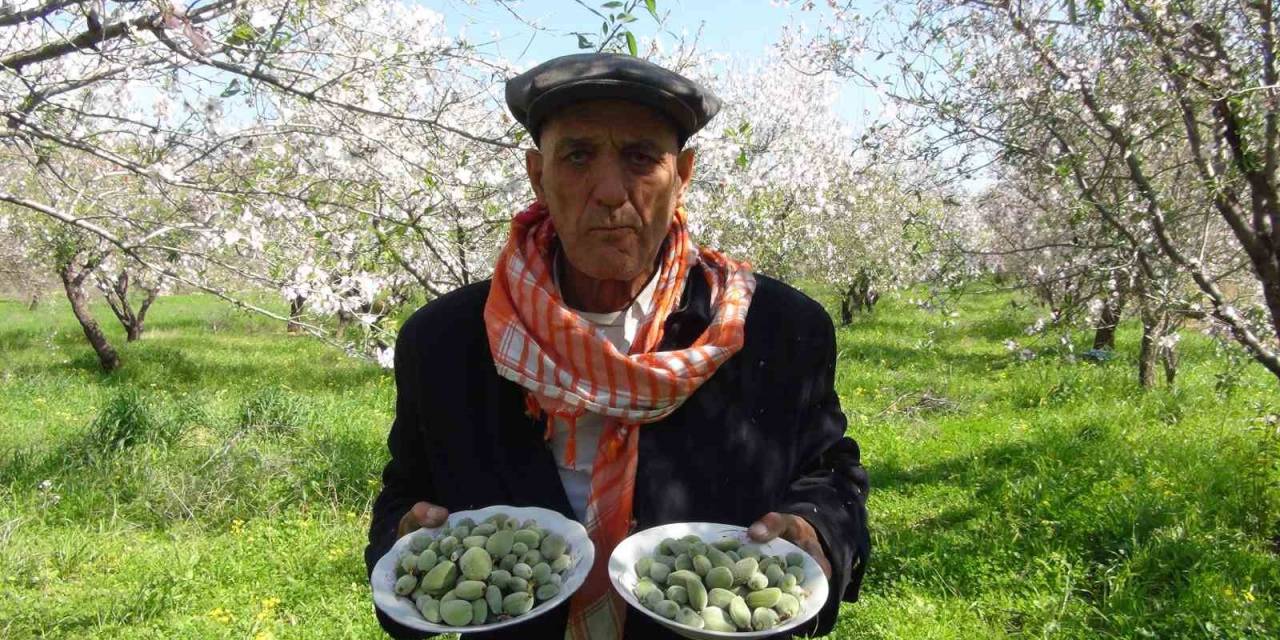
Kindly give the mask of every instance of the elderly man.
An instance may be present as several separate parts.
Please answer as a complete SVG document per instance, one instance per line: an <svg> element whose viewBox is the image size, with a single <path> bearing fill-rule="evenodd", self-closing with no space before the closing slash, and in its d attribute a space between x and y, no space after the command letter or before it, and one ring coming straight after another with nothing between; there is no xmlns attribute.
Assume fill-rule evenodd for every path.
<svg viewBox="0 0 1280 640"><path fill-rule="evenodd" d="M553 59L508 81L506 96L512 114L528 129L537 148L526 153L526 170L537 201L515 217L492 280L461 288L422 307L402 328L396 351L397 403L382 491L375 502L366 559L370 569L398 538L418 528L442 524L449 511L499 504L543 506L584 522L596 546L597 561L585 585L562 607L488 638L674 638L612 594L604 565L614 546L632 532L668 522L701 521L750 525L750 536L762 541L782 536L812 553L831 580L831 597L818 617L797 631L810 635L830 632L842 601L856 599L870 549L864 506L868 482L834 390L835 350L833 325L822 307L801 293L711 249L697 247L689 236L683 200L694 172L694 153L684 143L719 110L718 99L687 78L634 57L584 53ZM416 636L378 613L385 629L397 638Z"/></svg>

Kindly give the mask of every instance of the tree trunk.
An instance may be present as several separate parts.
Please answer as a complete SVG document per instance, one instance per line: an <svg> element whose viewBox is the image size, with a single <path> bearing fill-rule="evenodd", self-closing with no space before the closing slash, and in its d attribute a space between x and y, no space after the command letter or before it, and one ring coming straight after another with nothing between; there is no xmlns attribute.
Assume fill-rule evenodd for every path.
<svg viewBox="0 0 1280 640"><path fill-rule="evenodd" d="M1115 334L1116 328L1115 324L1106 324L1100 323L1096 328L1092 348L1095 350L1109 350L1114 351L1115 347Z"/></svg>
<svg viewBox="0 0 1280 640"><path fill-rule="evenodd" d="M1145 316L1142 322L1142 347L1138 352L1138 384L1142 385L1142 389L1150 389L1156 385L1156 361L1160 351L1156 346L1156 340L1160 339L1156 333L1156 326L1148 322Z"/></svg>
<svg viewBox="0 0 1280 640"><path fill-rule="evenodd" d="M875 305L878 301L879 293L870 288L869 287L863 298L863 303L865 310L869 313L873 311Z"/></svg>
<svg viewBox="0 0 1280 640"><path fill-rule="evenodd" d="M1121 318L1123 299L1108 299L1104 304L1097 324L1092 349L1097 350L1115 350L1115 333Z"/></svg>
<svg viewBox="0 0 1280 640"><path fill-rule="evenodd" d="M851 284L844 292L841 299L841 322L842 326L847 326L852 323L854 311L854 302L855 288Z"/></svg>
<svg viewBox="0 0 1280 640"><path fill-rule="evenodd" d="M1143 331L1139 360L1139 380L1143 388L1149 389L1155 387L1159 367L1163 366L1166 382L1172 388L1176 378L1178 359L1176 351L1176 340L1166 340L1167 337L1175 336L1180 324L1167 311L1157 312L1144 311L1142 315Z"/></svg>
<svg viewBox="0 0 1280 640"><path fill-rule="evenodd" d="M1178 358L1175 345L1162 348L1162 362L1164 367L1166 382L1169 387L1174 387L1178 364Z"/></svg>
<svg viewBox="0 0 1280 640"><path fill-rule="evenodd" d="M289 319L287 325L287 332L291 334L298 334L303 333L303 327L300 321L305 303L305 298L299 297L295 297L290 300L289 305Z"/></svg>
<svg viewBox="0 0 1280 640"><path fill-rule="evenodd" d="M1153 313L1145 311L1141 314L1143 328L1139 358L1139 383L1145 390L1155 387L1159 354L1160 329L1162 325Z"/></svg>
<svg viewBox="0 0 1280 640"><path fill-rule="evenodd" d="M873 311L879 295L872 287L871 277L864 271L860 271L849 286L842 292L841 307L841 315L842 325L851 324L854 313L864 311L869 313Z"/></svg>
<svg viewBox="0 0 1280 640"><path fill-rule="evenodd" d="M1259 277L1263 285L1263 295L1270 317L1273 334L1277 340L1280 340L1280 273L1272 279L1263 276L1259 272ZM1269 271L1280 272L1279 266ZM1280 262L1280 259L1273 259L1272 263Z"/></svg>
<svg viewBox="0 0 1280 640"><path fill-rule="evenodd" d="M131 342L139 339L142 335L144 330L146 314L151 306L158 296L159 287L153 289L144 289L146 296L143 301L138 310L131 325L127 327L127 341Z"/></svg>
<svg viewBox="0 0 1280 640"><path fill-rule="evenodd" d="M73 312L80 324L87 339L97 354L102 369L108 372L116 370L121 365L117 352L111 347L99 325L90 312L87 299L83 287L84 274L76 275L71 265L65 265L58 271L64 286L65 291Z"/></svg>
<svg viewBox="0 0 1280 640"><path fill-rule="evenodd" d="M130 278L127 271L122 270L114 281L104 276L98 277L98 284L110 308L125 330L128 342L132 342L140 338L143 333L146 312L157 297L159 289L159 284L154 288L148 288L144 285L138 285L145 294L143 302L136 311L129 300Z"/></svg>

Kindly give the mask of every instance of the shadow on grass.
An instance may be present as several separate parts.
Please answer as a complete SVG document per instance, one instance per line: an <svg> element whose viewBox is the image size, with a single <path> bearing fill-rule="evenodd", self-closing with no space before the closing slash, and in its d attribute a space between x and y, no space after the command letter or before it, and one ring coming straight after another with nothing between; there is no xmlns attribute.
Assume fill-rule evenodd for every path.
<svg viewBox="0 0 1280 640"><path fill-rule="evenodd" d="M953 372L967 374L987 374L991 371L1007 366L1009 358L978 352L965 352L957 349L937 350L917 349L880 343L875 344L859 343L846 343L841 345L841 359L854 363L869 363L878 366L882 360L886 368L895 369L917 370L926 366L934 370L940 366Z"/></svg>
<svg viewBox="0 0 1280 640"><path fill-rule="evenodd" d="M29 628L39 628L56 618L56 628L62 637L101 637L93 631L116 625L126 627L139 625L171 615L182 589L181 578L156 568L154 574L133 583L129 588L129 593L105 598L94 598L94 588L70 598L80 604L88 606L73 607L69 616L64 609L57 609L52 603L35 605L23 614L35 619ZM56 610L58 615L49 615Z"/></svg>
<svg viewBox="0 0 1280 640"><path fill-rule="evenodd" d="M371 438L349 431L338 431L323 434L310 443L305 453L300 456L298 473L303 485L313 491L321 491L329 502L345 509L366 510L379 485L381 472L387 457L385 443L379 438Z"/></svg>
<svg viewBox="0 0 1280 640"><path fill-rule="evenodd" d="M954 457L924 465L908 467L897 465L877 466L873 478L874 484L873 489L881 491L910 491L914 486L941 484L951 486L959 484L972 487L988 483L981 474L976 474L974 470L998 470L1023 466L1035 456L1043 453L1042 447L1026 443L1002 445L987 449L977 456Z"/></svg>
<svg viewBox="0 0 1280 640"><path fill-rule="evenodd" d="M847 331L856 336L866 333L884 332L912 336L921 335L924 327L933 325L938 316L929 315L922 311L917 313L926 314L927 320L923 321L914 314L892 315L879 310L869 313L864 313L855 314L849 324L845 325L840 324L838 317L831 317L838 331Z"/></svg>
<svg viewBox="0 0 1280 640"><path fill-rule="evenodd" d="M1002 342L1007 339L1017 339L1026 337L1025 328L1028 324L1027 319L1018 317L1011 309L1005 308L1001 312L976 320L967 323L965 333L971 335L997 342Z"/></svg>
<svg viewBox="0 0 1280 640"><path fill-rule="evenodd" d="M20 364L12 369L17 376L59 376L71 372L84 373L104 387L139 386L153 385L159 388L199 390L222 387L249 390L261 388L264 381L298 390L326 387L352 389L374 387L380 378L387 374L378 368L340 360L321 354L310 360L275 345L246 354L226 346L194 345L183 346L167 340L162 343L133 343L120 351L122 366L115 372L103 372L96 357L87 346L64 361L45 360ZM262 357L277 361L263 363ZM332 362L334 366L326 366L326 361Z"/></svg>
<svg viewBox="0 0 1280 640"><path fill-rule="evenodd" d="M177 442L140 442L135 446L109 446L94 437L94 429L63 441L52 449L27 448L0 450L0 488L7 487L19 501L39 505L55 492L65 497L45 517L73 521L98 521L110 512L139 525L163 532L180 521L192 519L220 526L233 519L269 517L300 505L321 505L342 511L363 512L369 507L386 454L383 436L332 424L334 416L312 410L308 400L288 394L295 401L266 408L265 413L223 428L203 426L200 407L187 408L181 400L160 407L155 420L170 421L184 433L197 428L200 432ZM291 425L282 427L266 423L283 421Z"/></svg>
<svg viewBox="0 0 1280 640"><path fill-rule="evenodd" d="M36 328L19 326L0 331L0 350L12 352L31 349L43 349L49 346L73 350L81 349L92 354L91 348L84 336L77 327L75 331L62 328ZM114 345L118 341L123 341L123 334L118 338L108 334L108 338Z"/></svg>
<svg viewBox="0 0 1280 640"><path fill-rule="evenodd" d="M377 380L387 374L373 367L359 368L349 367L333 368L314 366L310 367L280 367L272 372L269 378L272 385L283 386L300 391L329 386L341 389L355 389L373 387ZM248 389L263 389L262 365L251 363L237 364L218 363L200 365L200 376L214 384L224 384L233 388Z"/></svg>
<svg viewBox="0 0 1280 640"><path fill-rule="evenodd" d="M1025 591L1038 593L1048 585L1068 585L1069 592L1054 597L1078 599L1098 616L1087 616L1098 629L1109 628L1108 616L1146 621L1159 638L1180 635L1221 613L1222 603L1206 599L1202 583L1223 580L1274 582L1275 562L1238 541L1247 527L1247 505L1261 498L1245 491L1230 496L1196 484L1196 478L1216 473L1214 463L1192 464L1184 476L1187 486L1164 494L1132 481L1152 475L1145 462L1129 455L1123 427L1084 418L1032 439L988 446L975 452L912 466L896 459L870 468L873 488L869 505L876 542L867 583L878 591L894 592L900 582L905 587L938 592L938 597L974 602ZM1236 504L1227 511L1239 514L1238 521L1222 522L1200 506L1205 491ZM1040 611L1010 611L1018 626L1047 624L1062 612ZM878 525L875 520L877 492L891 505L912 504L910 511L894 517L893 506ZM1177 603L1188 610L1153 610L1150 602Z"/></svg>
<svg viewBox="0 0 1280 640"><path fill-rule="evenodd" d="M30 329L12 329L5 331L0 331L0 352L12 352L26 349L34 347L38 338L37 332Z"/></svg>
<svg viewBox="0 0 1280 640"><path fill-rule="evenodd" d="M18 449L0 450L0 486L31 488L43 479L50 478L71 468L81 449L79 442L74 445L67 443L54 452L37 452L28 448Z"/></svg>

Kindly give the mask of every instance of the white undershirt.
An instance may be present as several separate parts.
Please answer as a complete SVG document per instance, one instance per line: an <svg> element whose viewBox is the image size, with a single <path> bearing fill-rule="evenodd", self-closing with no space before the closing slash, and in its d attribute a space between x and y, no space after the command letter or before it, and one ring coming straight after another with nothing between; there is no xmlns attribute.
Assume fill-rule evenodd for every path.
<svg viewBox="0 0 1280 640"><path fill-rule="evenodd" d="M586 508L591 486L591 473L599 440L604 426L604 416L588 412L578 417L576 427L575 465L568 467L565 462L565 452L569 436L567 423L556 417L554 435L550 444L556 460L560 477L570 504L581 523L586 521ZM628 308L619 311L604 313L577 312L581 317L595 325L612 344L622 353L628 352L641 324L652 309L657 277L651 277L649 282ZM559 279L555 277L556 285L559 290ZM558 274L558 269L553 269L553 274Z"/></svg>

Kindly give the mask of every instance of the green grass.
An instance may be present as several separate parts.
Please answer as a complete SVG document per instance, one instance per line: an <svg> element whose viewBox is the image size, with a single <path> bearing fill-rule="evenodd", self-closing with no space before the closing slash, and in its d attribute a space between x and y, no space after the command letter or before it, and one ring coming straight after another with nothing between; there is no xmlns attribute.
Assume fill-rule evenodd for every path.
<svg viewBox="0 0 1280 640"><path fill-rule="evenodd" d="M1230 389L1214 387L1229 366L1205 339L1190 334L1181 344L1184 363L1176 389L1141 392L1135 385L1136 334L1127 326L1120 336L1120 358L1102 365L1077 363L1049 350L1030 362L1016 361L1003 347L1032 317L1003 296L965 298L956 318L923 311L894 296L839 333L838 391L872 477L871 509L875 551L860 603L843 605L838 638L1067 638L1280 637L1280 437L1266 417L1280 412L1276 383L1257 367L1249 367ZM0 301L0 637L7 638L364 638L377 636L360 555L392 410L394 387L391 375L203 296L173 296L157 301L144 339L128 345L104 308L97 312L126 363L120 372L102 375L65 304L48 304L33 313L16 303Z"/></svg>
<svg viewBox="0 0 1280 640"><path fill-rule="evenodd" d="M116 374L102 375L66 306L50 304L31 314L15 303L0 303L0 576L0 637L237 638L253 637L366 638L377 634L361 560L369 503L376 490L394 398L394 380L375 366L356 361L310 339L286 336L282 328L200 296L163 297L154 307L143 340L128 345L104 308L96 311L126 363ZM116 434L137 435L122 447Z"/></svg>

